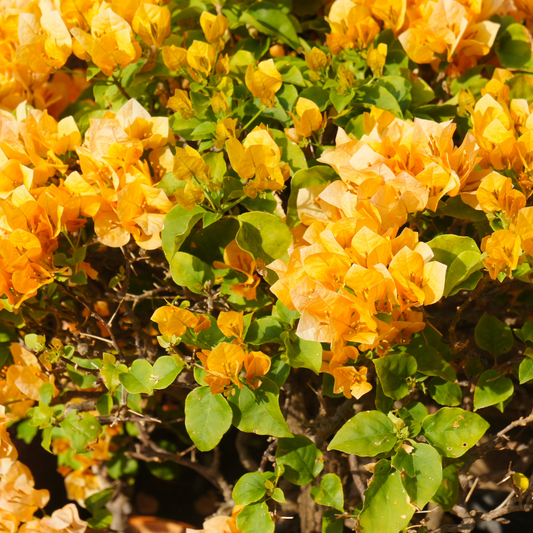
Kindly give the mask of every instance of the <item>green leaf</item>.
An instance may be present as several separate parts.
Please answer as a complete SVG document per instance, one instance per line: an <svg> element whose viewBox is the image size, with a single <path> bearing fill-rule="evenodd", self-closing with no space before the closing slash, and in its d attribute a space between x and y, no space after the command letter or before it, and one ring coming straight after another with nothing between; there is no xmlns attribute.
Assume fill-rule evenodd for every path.
<svg viewBox="0 0 533 533"><path fill-rule="evenodd" d="M354 100L355 93L352 89L346 90L341 95L336 88L332 88L329 94L329 98L333 104L337 113L341 113L348 104Z"/></svg>
<svg viewBox="0 0 533 533"><path fill-rule="evenodd" d="M431 346L413 343L408 349L410 355L411 355L416 359L417 367L417 371L425 375L432 376L437 376L447 381L452 382L456 380L456 374L453 368L439 353L436 349Z"/></svg>
<svg viewBox="0 0 533 533"><path fill-rule="evenodd" d="M152 378L154 381L153 389L159 390L164 389L171 385L183 368L184 364L178 357L162 356L157 359L153 367L152 374Z"/></svg>
<svg viewBox="0 0 533 533"><path fill-rule="evenodd" d="M49 405L51 400L53 396L53 387L51 383L44 383L39 389L39 394L40 400L43 404L48 405Z"/></svg>
<svg viewBox="0 0 533 533"><path fill-rule="evenodd" d="M284 494L282 490L278 487L276 487L272 492L271 497L273 500L279 503L286 503L285 495Z"/></svg>
<svg viewBox="0 0 533 533"><path fill-rule="evenodd" d="M265 435L269 435L282 438L285 437L290 438L292 435L286 422L282 415L279 405L279 389L276 384L267 378L262 378L262 383L260 388L256 390L252 390L245 385L243 389L234 389L235 393L228 398L229 403L233 410L233 423L240 431Z"/></svg>
<svg viewBox="0 0 533 533"><path fill-rule="evenodd" d="M442 507L442 509L446 512L450 511L456 504L460 490L460 485L458 472L454 464L449 464L443 471L443 478L440 486L436 493L431 500L434 503Z"/></svg>
<svg viewBox="0 0 533 533"><path fill-rule="evenodd" d="M297 199L299 190L317 185L325 185L339 178L332 167L324 165L317 165L307 169L298 171L291 180L290 195L288 203L287 216L287 223L291 228L299 223L299 219L297 205Z"/></svg>
<svg viewBox="0 0 533 533"><path fill-rule="evenodd" d="M356 95L357 101L389 111L397 117L402 117L402 111L395 96L394 96L384 86L378 85L374 85L372 86L363 86L358 89Z"/></svg>
<svg viewBox="0 0 533 533"><path fill-rule="evenodd" d="M259 345L270 342L281 342L280 336L283 332L283 328L278 320L269 316L266 316L252 321L246 334L245 340L246 344Z"/></svg>
<svg viewBox="0 0 533 533"><path fill-rule="evenodd" d="M498 38L495 47L495 51L503 68L518 69L531 69L530 63L532 54L531 46L526 29L522 24L516 23L508 25Z"/></svg>
<svg viewBox="0 0 533 533"><path fill-rule="evenodd" d="M401 447L398 451L397 455L393 457L392 464L402 475L401 479L412 503L421 509L426 505L435 494L441 484L442 478L442 459L438 452L432 446L422 443L412 443L412 449L408 452L405 447Z"/></svg>
<svg viewBox="0 0 533 533"><path fill-rule="evenodd" d="M211 267L200 259L188 253L182 252L176 252L170 261L170 268L173 280L179 286L184 286L188 288L193 292L198 294L202 294L203 288L206 282L214 283L215 278Z"/></svg>
<svg viewBox="0 0 533 533"><path fill-rule="evenodd" d="M322 533L344 533L344 518L338 518L339 512L333 509L331 509L324 512L322 520Z"/></svg>
<svg viewBox="0 0 533 533"><path fill-rule="evenodd" d="M110 415L113 405L113 401L112 397L109 393L105 393L97 400L96 405L97 412L101 415Z"/></svg>
<svg viewBox="0 0 533 533"><path fill-rule="evenodd" d="M343 426L340 429L329 444L328 449L338 450L343 452L366 457L373 457L381 453L390 451L396 443L397 439L394 433L394 427L392 421L383 413L376 411L368 411L358 413Z"/></svg>
<svg viewBox="0 0 533 533"><path fill-rule="evenodd" d="M474 411L503 402L512 396L514 389L511 379L502 375L493 368L482 373L475 388L474 399Z"/></svg>
<svg viewBox="0 0 533 533"><path fill-rule="evenodd" d="M93 514L92 518L89 518L87 522L89 527L92 529L104 529L108 528L111 524L113 520L113 516L111 512L104 508L100 509Z"/></svg>
<svg viewBox="0 0 533 533"><path fill-rule="evenodd" d="M186 429L190 437L199 450L204 452L213 449L220 441L231 425L232 419L232 411L225 398L220 394L213 395L208 386L202 386L192 390L188 395L185 402L185 423Z"/></svg>
<svg viewBox="0 0 533 533"><path fill-rule="evenodd" d="M74 411L70 411L60 424L61 427L65 432L72 446L77 453L82 453L86 452L86 446L96 440L100 432L101 427L98 421L93 415L86 413L79 415Z"/></svg>
<svg viewBox="0 0 533 533"><path fill-rule="evenodd" d="M400 473L392 468L390 461L382 460L375 466L373 480L365 494L365 499L362 512L359 517L359 533L398 533L408 525L416 509L408 503L408 496L402 484Z"/></svg>
<svg viewBox="0 0 533 533"><path fill-rule="evenodd" d="M110 393L113 393L118 385L120 384L119 376L124 373L128 373L128 367L124 364L119 364L116 366L109 363L105 363L102 367L100 371L101 376L104 383Z"/></svg>
<svg viewBox="0 0 533 533"><path fill-rule="evenodd" d="M436 414L430 415L423 420L423 430L425 439L436 448L445 456L455 458L460 457L470 449L482 437L489 427L489 424L480 416L474 413L469 412L459 408L450 408L446 407L439 410Z"/></svg>
<svg viewBox="0 0 533 533"><path fill-rule="evenodd" d="M301 92L299 96L313 101L318 106L320 111L324 112L328 106L329 102L329 91L319 87L313 86L305 89Z"/></svg>
<svg viewBox="0 0 533 533"><path fill-rule="evenodd" d="M106 504L110 502L113 495L116 490L112 488L108 488L96 493L85 499L85 506L90 513L93 514L100 509L104 508Z"/></svg>
<svg viewBox="0 0 533 533"><path fill-rule="evenodd" d="M435 401L441 405L450 406L459 406L462 402L462 392L461 388L457 383L453 383L446 381L439 377L435 377L428 383L428 389L431 396Z"/></svg>
<svg viewBox="0 0 533 533"><path fill-rule="evenodd" d="M154 381L152 378L152 366L146 359L136 359L133 363L128 373L119 374L119 381L129 393L136 394L144 393L151 394L154 386Z"/></svg>
<svg viewBox="0 0 533 533"><path fill-rule="evenodd" d="M395 354L385 356L374 361L377 373L385 395L393 399L398 400L402 399L408 394L409 390L407 382L407 378L415 374L417 370L417 362L415 358L405 353Z"/></svg>
<svg viewBox="0 0 533 533"><path fill-rule="evenodd" d="M254 2L241 18L241 21L250 24L263 33L270 35L276 35L279 40L287 44L296 50L300 47L299 39L294 26L290 18L272 3L268 2Z"/></svg>
<svg viewBox="0 0 533 533"><path fill-rule="evenodd" d="M237 242L241 249L250 252L255 259L261 259L267 264L286 255L289 247L292 242L292 236L287 225L274 215L262 212L248 212L238 216L240 227L236 237Z"/></svg>
<svg viewBox="0 0 533 533"><path fill-rule="evenodd" d="M292 341L289 335L285 334L284 342L286 349L286 353L281 356L294 368L308 368L318 375L320 371L322 363L322 346L319 342L303 340L297 337Z"/></svg>
<svg viewBox="0 0 533 533"><path fill-rule="evenodd" d="M298 485L305 485L312 482L322 470L324 466L323 454L310 439L302 435L296 435L292 438L288 439L279 439L276 454L277 464L285 466L283 476L292 483Z"/></svg>
<svg viewBox="0 0 533 533"><path fill-rule="evenodd" d="M447 266L444 296L454 295L472 275L476 285L479 280L479 275L476 276L476 272L483 267L481 253L475 241L469 237L464 237L448 234L437 237L428 243L434 253L434 259L439 262L443 263Z"/></svg>
<svg viewBox="0 0 533 533"><path fill-rule="evenodd" d="M175 253L178 251L196 223L201 219L206 212L202 207L198 206L191 210L184 210L181 206L177 205L168 212L165 218L163 229L161 233L162 244L162 248L168 261L172 259Z"/></svg>
<svg viewBox="0 0 533 533"><path fill-rule="evenodd" d="M451 198L450 198L445 202L439 202L439 208L445 215L460 219L464 219L475 222L481 222L486 221L486 214L482 211L477 210L466 204L462 200L460 196L456 196Z"/></svg>
<svg viewBox="0 0 533 533"><path fill-rule="evenodd" d="M243 508L237 516L237 528L244 533L274 533L275 525L269 512L267 504L264 502L262 503L253 503Z"/></svg>
<svg viewBox="0 0 533 533"><path fill-rule="evenodd" d="M282 150L282 160L288 163L292 172L294 173L308 169L307 160L303 151L298 145L289 140L285 133L282 131L272 128L270 131L276 143Z"/></svg>
<svg viewBox="0 0 533 533"><path fill-rule="evenodd" d="M44 350L46 341L46 337L42 335L28 334L24 336L24 341L27 347L31 350L40 351Z"/></svg>
<svg viewBox="0 0 533 533"><path fill-rule="evenodd" d="M525 358L520 364L519 369L519 378L520 384L526 383L533 379L533 359L529 358Z"/></svg>
<svg viewBox="0 0 533 533"><path fill-rule="evenodd" d="M244 475L238 480L233 489L232 496L236 505L247 505L258 501L264 497L268 490L265 484L266 481L271 481L275 480L275 475L271 472L252 472Z"/></svg>
<svg viewBox="0 0 533 533"><path fill-rule="evenodd" d="M112 457L106 464L109 475L114 479L118 479L124 476L131 475L135 475L138 470L138 462L134 459L126 457L123 449L114 453Z"/></svg>
<svg viewBox="0 0 533 533"><path fill-rule="evenodd" d="M475 340L478 347L489 352L495 357L510 351L514 344L514 338L510 327L505 324L496 317L489 315L485 312L477 324L475 330Z"/></svg>
<svg viewBox="0 0 533 533"><path fill-rule="evenodd" d="M312 487L310 493L313 500L320 505L333 507L342 513L344 509L344 497L342 483L339 477L333 473L328 473L322 478L319 487Z"/></svg>

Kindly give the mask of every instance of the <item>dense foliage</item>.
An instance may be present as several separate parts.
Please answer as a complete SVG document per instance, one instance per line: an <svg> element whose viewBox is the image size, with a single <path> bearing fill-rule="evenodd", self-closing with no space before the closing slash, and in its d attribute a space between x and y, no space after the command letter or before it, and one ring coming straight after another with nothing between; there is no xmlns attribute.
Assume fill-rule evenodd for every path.
<svg viewBox="0 0 533 533"><path fill-rule="evenodd" d="M83 533L86 528L124 530L131 509L127 493L144 461L154 476L171 481L180 467L183 484L193 471L217 489L218 513L203 523L206 533L328 532L473 531L479 521L507 521L509 513L533 509L529 479L533 367L533 127L533 3L529 0L240 0L4 0L0 2L0 424L0 530L12 533ZM19 461L13 440L41 443L63 477L71 504L50 512L47 487L36 487L30 467ZM503 491L501 501L485 512L470 506L478 490ZM221 441L236 449L240 465L225 470Z"/></svg>

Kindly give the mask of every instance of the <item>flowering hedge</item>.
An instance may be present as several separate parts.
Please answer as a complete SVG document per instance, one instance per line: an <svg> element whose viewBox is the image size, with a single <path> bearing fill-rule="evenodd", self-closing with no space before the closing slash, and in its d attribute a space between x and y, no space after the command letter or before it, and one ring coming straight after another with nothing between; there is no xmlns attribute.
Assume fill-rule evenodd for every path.
<svg viewBox="0 0 533 533"><path fill-rule="evenodd" d="M147 462L153 475L172 480L176 464L203 477L218 490L219 512L202 525L207 533L294 531L340 533L347 527L362 533L473 531L478 521L505 520L508 513L533 509L527 461L533 373L533 203L533 57L532 44L533 4L528 0L334 0L216 0L4 0L0 5L0 463L0 529L13 533L83 533L87 527L123 531L129 514L126 487L134 483L140 462ZM36 486L30 468L18 460L14 437L29 443L36 438L57 463L72 503L48 511L49 490ZM494 489L503 479L503 503L482 512L468 503L480 489ZM221 474L221 439L236 447L244 476ZM174 437L160 440L159 427ZM496 450L506 450L503 468Z"/></svg>

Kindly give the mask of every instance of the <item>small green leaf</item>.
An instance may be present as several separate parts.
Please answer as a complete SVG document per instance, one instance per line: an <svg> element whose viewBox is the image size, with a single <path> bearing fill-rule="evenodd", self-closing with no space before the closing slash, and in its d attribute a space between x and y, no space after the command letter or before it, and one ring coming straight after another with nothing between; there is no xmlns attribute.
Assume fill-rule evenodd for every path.
<svg viewBox="0 0 533 533"><path fill-rule="evenodd" d="M272 492L271 497L273 500L279 503L286 503L285 495L284 494L282 490L278 487L276 487Z"/></svg>
<svg viewBox="0 0 533 533"><path fill-rule="evenodd" d="M416 509L408 503L408 495L402 484L400 473L392 468L390 461L380 460L374 470L374 475L369 487L365 494L365 499L363 509L359 518L359 533L398 533L408 525Z"/></svg>
<svg viewBox="0 0 533 533"><path fill-rule="evenodd" d="M136 394L144 393L151 394L154 386L154 381L152 378L152 365L144 359L136 359L133 363L128 373L119 374L119 381L129 393Z"/></svg>
<svg viewBox="0 0 533 533"><path fill-rule="evenodd" d="M415 358L405 353L393 354L374 360L377 373L385 395L393 399L398 400L403 398L408 394L409 390L407 382L407 378L413 375L417 370L417 363Z"/></svg>
<svg viewBox="0 0 533 533"><path fill-rule="evenodd" d="M170 268L173 280L178 286L184 286L188 288L194 293L202 294L205 283L209 281L214 284L214 274L210 266L197 257L188 253L182 252L176 252L170 261Z"/></svg>
<svg viewBox="0 0 533 533"><path fill-rule="evenodd" d="M321 480L320 487L311 487L311 496L314 501L320 505L333 507L342 513L344 509L344 497L342 483L339 477L336 474L330 473L324 476Z"/></svg>
<svg viewBox="0 0 533 533"><path fill-rule="evenodd" d="M502 375L493 368L482 373L475 388L474 399L474 410L477 411L479 409L497 404L506 400L511 397L514 391L514 387L512 381L508 378Z"/></svg>
<svg viewBox="0 0 533 533"><path fill-rule="evenodd" d="M474 413L469 412L459 408L450 408L446 407L439 410L436 414L430 415L423 420L423 434L426 439L445 456L455 458L460 457L470 449L483 435L489 427L489 424L480 416Z"/></svg>
<svg viewBox="0 0 533 533"><path fill-rule="evenodd" d="M320 371L322 363L322 346L319 342L303 340L297 337L292 341L287 333L284 340L286 349L286 353L281 356L289 363L292 368L307 368L318 374Z"/></svg>
<svg viewBox="0 0 533 533"><path fill-rule="evenodd" d="M119 377L120 375L128 372L128 367L124 364L119 364L116 366L113 364L107 363L102 366L100 372L101 376L104 383L110 393L113 393L120 383Z"/></svg>
<svg viewBox="0 0 533 533"><path fill-rule="evenodd" d="M185 426L190 437L200 451L208 451L214 448L220 441L231 425L232 417L232 411L225 398L220 394L213 395L208 386L203 386L192 390L188 395L185 402Z"/></svg>
<svg viewBox="0 0 533 533"><path fill-rule="evenodd" d="M253 503L243 508L237 516L237 528L244 533L273 533L275 528L274 523L270 514L266 502L260 503Z"/></svg>
<svg viewBox="0 0 533 533"><path fill-rule="evenodd" d="M328 449L333 449L348 453L366 457L373 457L381 453L389 451L393 448L396 443L397 439L394 433L394 427L392 421L384 414L377 411L367 411L358 413L343 426L340 429L330 443Z"/></svg>
<svg viewBox="0 0 533 533"><path fill-rule="evenodd" d="M421 509L426 505L435 494L439 487L442 480L442 459L438 452L432 446L422 443L413 443L411 451L407 451L405 447L401 447L391 461L393 465L402 475L402 482L409 496L412 503Z"/></svg>
<svg viewBox="0 0 533 533"><path fill-rule="evenodd" d="M178 251L196 223L201 219L205 212L204 208L197 206L191 210L186 210L177 204L168 213L165 218L163 229L161 233L162 244L162 248L165 254L166 258L170 261L174 255Z"/></svg>
<svg viewBox="0 0 533 533"><path fill-rule="evenodd" d="M252 390L246 386L242 389L234 389L235 393L228 398L229 403L233 411L233 423L240 431L265 435L269 435L282 438L285 437L290 438L292 435L279 407L279 389L275 383L267 378L262 378L262 383L260 388L256 390Z"/></svg>
<svg viewBox="0 0 533 533"><path fill-rule="evenodd" d="M448 406L459 406L462 402L462 392L461 388L457 383L453 383L446 381L439 377L435 377L428 383L428 390L432 398L441 405Z"/></svg>
<svg viewBox="0 0 533 533"><path fill-rule="evenodd" d="M283 328L278 320L269 316L266 316L252 321L246 334L245 340L246 344L259 345L270 342L281 342L280 336L283 331Z"/></svg>
<svg viewBox="0 0 533 533"><path fill-rule="evenodd" d="M519 369L519 376L520 384L526 383L533 379L533 359L529 358L525 358L520 364Z"/></svg>
<svg viewBox="0 0 533 533"><path fill-rule="evenodd" d="M478 347L489 352L496 357L510 351L514 344L514 339L511 328L495 317L490 315L485 312L478 322L475 329L475 340Z"/></svg>
<svg viewBox="0 0 533 533"><path fill-rule="evenodd" d="M44 350L46 341L46 337L42 335L28 334L24 336L24 341L27 347L31 350L40 351Z"/></svg>
<svg viewBox="0 0 533 533"><path fill-rule="evenodd" d="M53 396L53 385L50 383L45 383L39 388L39 392L40 400L43 404L48 405L49 405L51 400Z"/></svg>
<svg viewBox="0 0 533 533"><path fill-rule="evenodd" d="M79 415L74 411L70 411L65 419L60 424L61 427L65 432L72 446L77 453L82 453L86 452L86 446L96 440L100 432L101 427L98 421L93 415L86 413Z"/></svg>
<svg viewBox="0 0 533 533"><path fill-rule="evenodd" d="M446 512L450 511L456 504L460 490L460 483L457 468L452 463L443 469L443 476L441 484L436 493L431 500L434 503L442 507L442 509Z"/></svg>
<svg viewBox="0 0 533 533"><path fill-rule="evenodd" d="M164 356L158 358L154 364L152 372L152 378L154 382L153 388L157 390L164 389L171 385L183 368L185 366L178 357Z"/></svg>
<svg viewBox="0 0 533 533"><path fill-rule="evenodd" d="M238 480L233 489L232 496L237 505L247 505L258 501L264 497L268 490L264 483L267 481L271 481L275 480L275 475L271 472L252 472L244 475Z"/></svg>
<svg viewBox="0 0 533 533"><path fill-rule="evenodd" d="M276 454L277 464L284 466L284 472L283 476L292 483L298 485L305 485L312 482L322 470L324 466L323 454L310 439L302 435L296 435L292 438L287 439L285 438L279 439Z"/></svg>
<svg viewBox="0 0 533 533"><path fill-rule="evenodd" d="M276 216L272 214L263 212L248 212L238 216L240 227L236 237L238 245L244 250L250 252L255 259L261 259L267 264L286 255L289 247L292 241L292 236L287 225Z"/></svg>
<svg viewBox="0 0 533 533"><path fill-rule="evenodd" d="M526 29L522 24L514 23L507 26L498 38L495 46L495 50L502 67L514 69L523 69L530 70L532 65L530 65L532 54L531 46Z"/></svg>

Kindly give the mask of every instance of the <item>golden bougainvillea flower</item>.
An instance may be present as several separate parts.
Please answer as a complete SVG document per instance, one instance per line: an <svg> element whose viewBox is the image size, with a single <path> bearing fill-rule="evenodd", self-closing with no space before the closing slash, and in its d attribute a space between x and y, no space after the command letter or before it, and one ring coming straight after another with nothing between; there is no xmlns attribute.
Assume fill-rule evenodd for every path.
<svg viewBox="0 0 533 533"><path fill-rule="evenodd" d="M268 130L262 125L254 128L242 144L237 138L229 138L225 144L232 167L242 180L251 180L255 177L254 182L248 183L245 187L245 193L251 197L255 197L258 191L267 190L277 190L282 188L285 182L290 176L288 164L280 166L281 151Z"/></svg>
<svg viewBox="0 0 533 533"><path fill-rule="evenodd" d="M40 490L34 489L34 480L30 470L23 464L19 461L16 461L0 481L0 508L14 514L20 522L26 522L31 521L34 514L38 509L43 509L47 504L50 498L49 491L44 489Z"/></svg>
<svg viewBox="0 0 533 533"><path fill-rule="evenodd" d="M179 89L176 89L173 96L168 100L167 105L169 108L179 113L184 119L188 119L194 116L195 113L192 107L192 104L187 91Z"/></svg>
<svg viewBox="0 0 533 533"><path fill-rule="evenodd" d="M16 417L8 413L6 415L5 407L0 404L0 475L5 475L18 458L18 453L11 440L8 432L7 431L7 424L13 420L16 420Z"/></svg>
<svg viewBox="0 0 533 533"><path fill-rule="evenodd" d="M503 176L495 172L492 172L482 180L476 193L476 197L479 203L479 207L486 213L492 213L498 211L502 211L510 218L514 218L518 213L526 204L526 198L523 193L513 188L512 179Z"/></svg>
<svg viewBox="0 0 533 533"><path fill-rule="evenodd" d="M174 159L174 166L173 171L176 178L181 181L187 181L195 178L200 182L208 182L210 173L210 168L205 162L200 154L193 148L187 145L184 149L179 147L176 148L176 153Z"/></svg>
<svg viewBox="0 0 533 533"><path fill-rule="evenodd" d="M320 68L324 68L328 66L330 62L327 55L323 51L316 47L313 47L310 53L306 51L305 54L305 59L306 63L310 70L317 72Z"/></svg>
<svg viewBox="0 0 533 533"><path fill-rule="evenodd" d="M8 533L17 533L20 523L16 516L11 512L1 509L0 510L0 527L3 532Z"/></svg>
<svg viewBox="0 0 533 533"><path fill-rule="evenodd" d="M375 17L383 22L383 27L392 29L396 34L401 29L405 22L406 10L408 2L405 0L375 0L370 3L370 7L373 15Z"/></svg>
<svg viewBox="0 0 533 533"><path fill-rule="evenodd" d="M234 337L241 342L243 342L244 321L243 316L243 312L230 311L228 312L221 312L217 320L217 324L219 328L226 337Z"/></svg>
<svg viewBox="0 0 533 533"><path fill-rule="evenodd" d="M161 48L165 39L170 35L170 25L171 15L169 9L165 6L159 6L147 3L141 3L135 14L132 23L133 31L149 46L154 46L157 48Z"/></svg>
<svg viewBox="0 0 533 533"><path fill-rule="evenodd" d="M174 195L177 202L183 209L190 210L194 209L195 206L202 203L204 201L205 197L204 191L199 187L198 187L191 181L187 181L184 187L180 189L176 190Z"/></svg>
<svg viewBox="0 0 533 533"><path fill-rule="evenodd" d="M53 69L60 69L66 62L72 52L72 39L59 11L47 11L40 18L35 14L22 12L19 16L19 26L18 30L20 45L17 49L16 60L20 63L26 65L33 71L39 74L48 74Z"/></svg>
<svg viewBox="0 0 533 533"><path fill-rule="evenodd" d="M360 49L368 46L380 31L379 23L373 18L371 10L364 5L355 3L350 0L336 0L331 7L327 20L331 26L332 34L326 34L327 44L332 53L337 54L342 50L352 48Z"/></svg>
<svg viewBox="0 0 533 533"><path fill-rule="evenodd" d="M254 351L245 353L244 365L246 373L245 378L248 385L253 389L259 388L261 384L260 376L266 375L270 369L271 365L270 357L259 351Z"/></svg>
<svg viewBox="0 0 533 533"><path fill-rule="evenodd" d="M111 9L107 8L92 19L90 34L76 27L71 29L71 33L84 51L101 70L106 76L111 76L116 67L124 68L139 59L142 53L140 45L136 41L130 24Z"/></svg>
<svg viewBox="0 0 533 533"><path fill-rule="evenodd" d="M260 98L262 104L268 105L271 109L274 105L275 94L279 91L282 86L282 77L277 69L273 60L269 59L259 63L256 71L252 65L248 65L245 77L245 82L247 87L254 97Z"/></svg>
<svg viewBox="0 0 533 533"><path fill-rule="evenodd" d="M300 97L296 104L296 113L299 118L298 118L292 113L290 113L294 121L294 125L297 135L306 138L311 136L315 132L317 132L325 127L327 119L326 115L323 117L316 103L310 100Z"/></svg>
<svg viewBox="0 0 533 533"><path fill-rule="evenodd" d="M187 60L188 66L196 72L204 76L209 75L215 64L216 53L215 49L211 44L195 40L187 50Z"/></svg>
<svg viewBox="0 0 533 533"><path fill-rule="evenodd" d="M215 46L217 50L222 50L224 47L224 36L229 26L227 18L222 15L214 15L205 10L200 17L200 24L207 40L207 41Z"/></svg>
<svg viewBox="0 0 533 533"><path fill-rule="evenodd" d="M529 255L533 256L533 207L525 207L519 211L514 229L521 241L522 247Z"/></svg>
<svg viewBox="0 0 533 533"><path fill-rule="evenodd" d="M76 504L70 503L52 513L51 516L27 522L18 530L22 533L84 533L88 525L86 521L80 519Z"/></svg>
<svg viewBox="0 0 533 533"><path fill-rule="evenodd" d="M85 507L85 500L95 494L107 487L102 476L94 473L91 468L86 468L87 469L73 470L67 474L64 481L68 499L71 500L76 501L80 506Z"/></svg>
<svg viewBox="0 0 533 533"><path fill-rule="evenodd" d="M256 267L256 263L252 256L249 252L242 250L235 239L226 246L223 253L224 263L216 261L212 265L218 269L223 269L230 268L246 275L248 279L244 282L230 285L231 292L244 297L248 300L257 300L256 291L257 287L260 281L260 277L255 274Z"/></svg>
<svg viewBox="0 0 533 533"><path fill-rule="evenodd" d="M162 46L162 54L163 60L166 66L172 71L177 71L188 66L187 57L187 49L173 45L168 46Z"/></svg>
<svg viewBox="0 0 533 533"><path fill-rule="evenodd" d="M485 237L481 243L481 250L488 255L483 261L492 279L496 279L500 272L511 272L517 268L521 249L521 242L519 237L510 230L503 229L496 231L491 235Z"/></svg>
<svg viewBox="0 0 533 533"><path fill-rule="evenodd" d="M210 352L203 351L198 353L198 355L203 364L207 375L204 380L209 386L212 394L224 392L225 388L232 384L240 388L244 388L239 379L239 375L243 367L245 355L243 348L237 344L232 344L224 342L216 346L214 350Z"/></svg>
<svg viewBox="0 0 533 533"><path fill-rule="evenodd" d="M168 337L177 336L179 337L185 334L187 328L194 328L197 326L198 320L196 316L188 310L170 305L166 305L157 309L152 315L151 320L157 323L160 331L162 335Z"/></svg>
<svg viewBox="0 0 533 533"><path fill-rule="evenodd" d="M216 130L216 137L214 141L215 146L219 149L223 148L226 140L232 138L237 138L240 133L236 131L237 119L225 118L217 123Z"/></svg>
<svg viewBox="0 0 533 533"><path fill-rule="evenodd" d="M371 44L368 50L367 55L366 61L368 66L371 70L374 76L378 77L382 75L383 70L386 61L388 49L387 44L383 43L379 43L377 47L375 47Z"/></svg>

